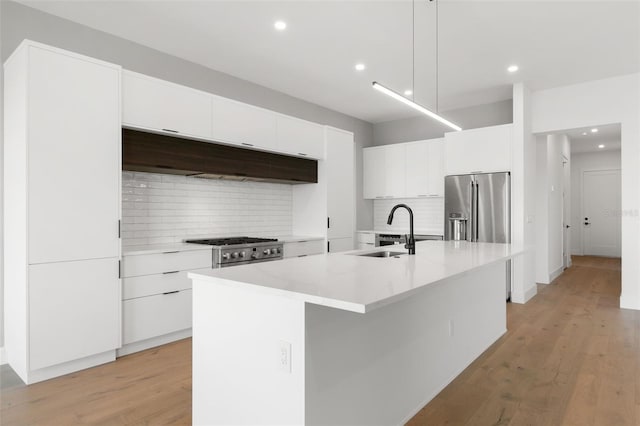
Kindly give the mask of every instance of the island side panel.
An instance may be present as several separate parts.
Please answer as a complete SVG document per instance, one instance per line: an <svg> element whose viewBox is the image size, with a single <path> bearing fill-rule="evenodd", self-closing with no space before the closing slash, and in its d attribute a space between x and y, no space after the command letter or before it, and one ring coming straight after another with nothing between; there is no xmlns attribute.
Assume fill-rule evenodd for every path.
<svg viewBox="0 0 640 426"><path fill-rule="evenodd" d="M265 294L228 283L212 280L204 281L193 279L193 425L221 425L258 424L299 425L304 423L304 365L305 353L304 319L305 313L304 302ZM291 372L280 364L280 349L282 342L291 344Z"/></svg>
<svg viewBox="0 0 640 426"><path fill-rule="evenodd" d="M501 262L480 269L468 275L431 286L407 299L364 314L359 314L308 304L306 311L306 425L403 425L506 331L505 276L505 263Z"/></svg>

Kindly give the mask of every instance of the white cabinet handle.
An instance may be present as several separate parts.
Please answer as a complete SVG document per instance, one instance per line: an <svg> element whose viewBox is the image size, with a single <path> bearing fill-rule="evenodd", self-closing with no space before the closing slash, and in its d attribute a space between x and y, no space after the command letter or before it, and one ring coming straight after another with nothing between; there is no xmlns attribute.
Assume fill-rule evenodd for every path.
<svg viewBox="0 0 640 426"><path fill-rule="evenodd" d="M163 128L162 130L167 132L176 133L180 133L179 131L171 129Z"/></svg>
<svg viewBox="0 0 640 426"><path fill-rule="evenodd" d="M181 271L175 270L177 271L172 271L164 272L162 273L166 275L170 274L174 274L179 272Z"/></svg>
<svg viewBox="0 0 640 426"><path fill-rule="evenodd" d="M252 147L255 145L248 143L246 143L242 142L241 144L245 146L249 146Z"/></svg>
<svg viewBox="0 0 640 426"><path fill-rule="evenodd" d="M179 293L179 290L173 290L175 291L170 291L162 293L164 295L174 294Z"/></svg>
<svg viewBox="0 0 640 426"><path fill-rule="evenodd" d="M167 252L163 252L163 254L172 254L179 253L179 251L165 251Z"/></svg>
<svg viewBox="0 0 640 426"><path fill-rule="evenodd" d="M305 156L309 155L308 154L299 152L298 155Z"/></svg>

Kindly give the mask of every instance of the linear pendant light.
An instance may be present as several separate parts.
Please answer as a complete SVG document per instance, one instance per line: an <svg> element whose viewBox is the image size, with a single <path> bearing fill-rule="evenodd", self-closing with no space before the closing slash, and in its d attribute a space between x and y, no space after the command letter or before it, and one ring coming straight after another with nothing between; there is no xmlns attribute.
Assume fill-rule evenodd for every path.
<svg viewBox="0 0 640 426"><path fill-rule="evenodd" d="M409 99L375 81L372 84L373 88L403 103L428 116L448 126L456 131L461 131L462 128L432 111L410 99ZM415 95L415 10L415 0L412 0L412 63L413 71L412 94ZM439 19L438 12L438 0L436 0L436 111L438 110L437 106L438 100L438 73L439 69L438 62L438 49L439 45L438 40L438 23Z"/></svg>
<svg viewBox="0 0 640 426"><path fill-rule="evenodd" d="M386 87L377 82L372 82L373 88L405 104L430 117L444 124L457 131L461 131L463 129L457 125L417 103Z"/></svg>

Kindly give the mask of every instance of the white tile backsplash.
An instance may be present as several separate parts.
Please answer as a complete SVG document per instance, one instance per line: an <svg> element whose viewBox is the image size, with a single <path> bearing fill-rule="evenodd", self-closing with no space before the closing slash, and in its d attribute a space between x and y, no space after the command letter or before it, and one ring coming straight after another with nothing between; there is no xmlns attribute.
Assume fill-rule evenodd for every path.
<svg viewBox="0 0 640 426"><path fill-rule="evenodd" d="M292 186L287 184L204 179L192 177L136 172L122 172L122 244L126 246L180 242L187 238L248 235L253 236L289 235L292 231Z"/></svg>
<svg viewBox="0 0 640 426"><path fill-rule="evenodd" d="M409 199L392 199L374 200L374 230L385 230L393 232L399 232L406 231L409 227L409 215L405 208L396 210L392 225L387 225L386 221L391 210L395 205L403 203L408 205L412 210L414 214L414 227L418 230L427 230L430 232L444 232L444 198L413 198Z"/></svg>

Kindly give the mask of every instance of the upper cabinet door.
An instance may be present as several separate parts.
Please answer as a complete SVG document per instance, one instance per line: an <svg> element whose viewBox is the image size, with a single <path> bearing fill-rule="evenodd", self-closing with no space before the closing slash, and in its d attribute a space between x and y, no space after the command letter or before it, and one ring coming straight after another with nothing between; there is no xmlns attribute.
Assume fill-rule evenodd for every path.
<svg viewBox="0 0 640 426"><path fill-rule="evenodd" d="M242 103L215 96L213 96L213 140L243 146L260 148L270 150L277 150L277 134L276 113Z"/></svg>
<svg viewBox="0 0 640 426"><path fill-rule="evenodd" d="M168 133L210 139L212 129L211 98L209 94L168 82L128 71L123 71L123 125L132 127L162 131Z"/></svg>
<svg viewBox="0 0 640 426"><path fill-rule="evenodd" d="M429 170L430 166L429 145L428 141L420 141L416 142L407 143L405 152L406 162L405 174L406 182L406 197L425 197L429 196Z"/></svg>
<svg viewBox="0 0 640 426"><path fill-rule="evenodd" d="M386 187L385 181L386 177L385 147L381 146L379 147L363 148L363 195L365 199L384 198Z"/></svg>
<svg viewBox="0 0 640 426"><path fill-rule="evenodd" d="M511 165L512 125L508 124L445 134L445 152L446 166L445 171L446 175L511 171Z"/></svg>
<svg viewBox="0 0 640 426"><path fill-rule="evenodd" d="M327 127L326 132L327 154L326 164L327 194L328 229L327 234L329 239L338 238L353 238L355 229L354 218L355 204L355 173L354 150L354 138L352 133Z"/></svg>
<svg viewBox="0 0 640 426"><path fill-rule="evenodd" d="M386 175L384 196L388 198L402 198L406 196L406 178L405 174L406 166L406 144L394 144L385 146L385 163Z"/></svg>
<svg viewBox="0 0 640 426"><path fill-rule="evenodd" d="M444 197L444 167L445 169L444 146L445 141L444 138L429 140L428 143L427 168L428 180L428 189L427 194L431 197Z"/></svg>
<svg viewBox="0 0 640 426"><path fill-rule="evenodd" d="M121 138L120 91L120 68L100 62L62 54L42 48L32 47L29 51L28 106L28 225L29 259L30 264L63 261L114 257L119 257L118 221L120 216Z"/></svg>
<svg viewBox="0 0 640 426"><path fill-rule="evenodd" d="M282 115L277 115L277 149L281 152L303 157L317 159L323 159L325 150L324 141L324 127L318 124Z"/></svg>

